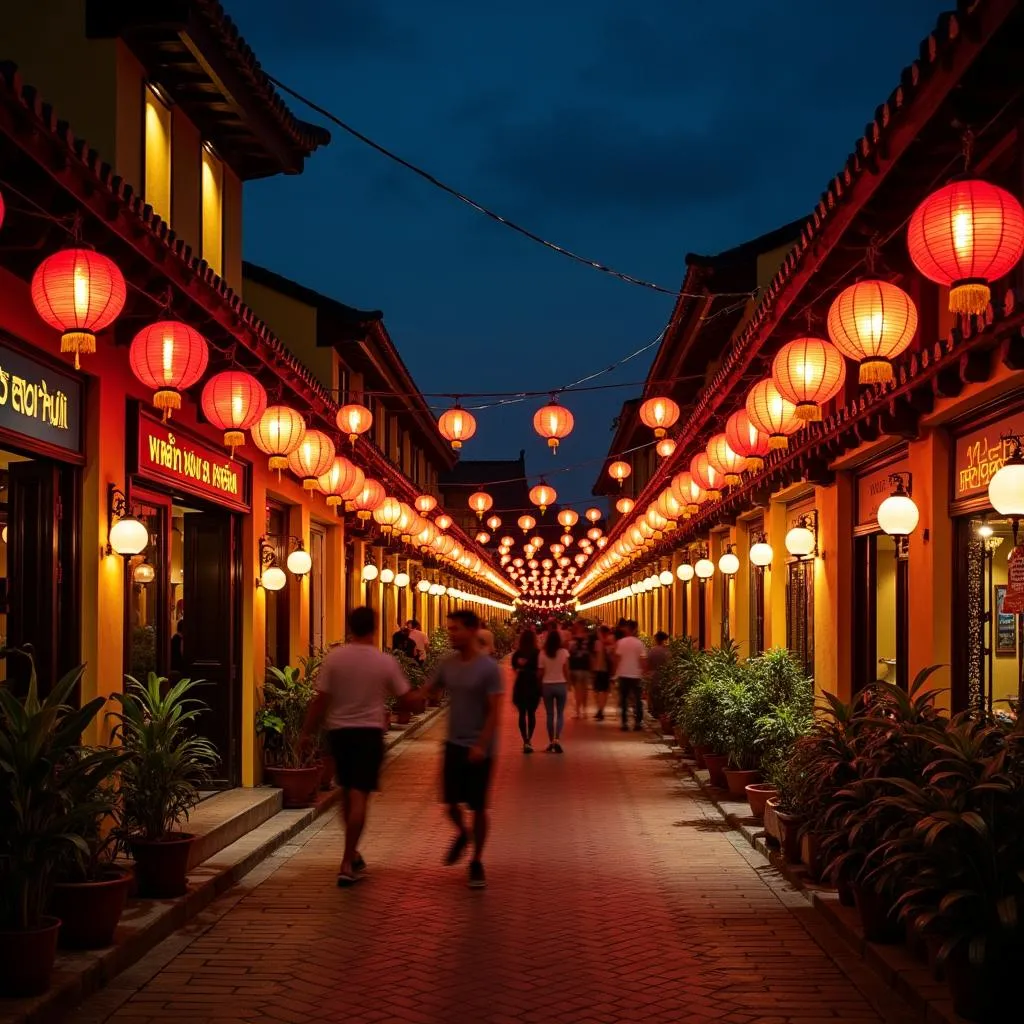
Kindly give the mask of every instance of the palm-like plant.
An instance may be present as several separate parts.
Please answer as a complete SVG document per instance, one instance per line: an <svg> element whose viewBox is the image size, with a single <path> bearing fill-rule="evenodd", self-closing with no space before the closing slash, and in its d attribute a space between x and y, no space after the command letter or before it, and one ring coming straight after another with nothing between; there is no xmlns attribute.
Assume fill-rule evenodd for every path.
<svg viewBox="0 0 1024 1024"><path fill-rule="evenodd" d="M308 709L316 693L313 681L316 673L310 673L299 667L287 666L283 669L270 666L264 683L263 701L256 715L256 733L263 739L265 763L276 767L293 769L309 766L315 758L315 752L302 742L303 729Z"/></svg>
<svg viewBox="0 0 1024 1024"><path fill-rule="evenodd" d="M111 741L122 746L127 756L121 770L122 835L151 841L164 839L186 820L199 799L199 787L209 780L220 757L210 740L195 734L193 725L206 708L205 703L188 695L201 680L182 679L162 693L167 680L151 672L145 686L128 675L124 692L111 695L120 706L120 711L110 713L115 723L111 733Z"/></svg>

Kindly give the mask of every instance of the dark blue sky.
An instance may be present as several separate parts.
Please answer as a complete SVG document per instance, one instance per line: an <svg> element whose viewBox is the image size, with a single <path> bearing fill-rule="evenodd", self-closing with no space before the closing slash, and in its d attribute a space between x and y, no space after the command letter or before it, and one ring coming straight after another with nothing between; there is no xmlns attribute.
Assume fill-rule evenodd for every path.
<svg viewBox="0 0 1024 1024"><path fill-rule="evenodd" d="M687 251L718 252L809 212L876 108L887 97L949 0L733 0L717 4L687 0L520 0L515 5L456 0L233 0L228 6L265 68L369 135L483 203L554 241L639 277L678 288ZM565 384L644 345L664 327L673 299L624 284L561 258L475 213L332 127L334 142L311 159L303 176L253 183L247 190L245 256L355 306L384 309L387 326L422 391L540 390ZM564 398L576 416L576 430L554 460L531 430L532 413L542 400L478 413L479 434L464 450L466 458L514 458L524 446L531 472L598 460L571 472L548 476L562 497L586 503L619 406L634 388ZM653 350L601 382L644 380Z"/></svg>

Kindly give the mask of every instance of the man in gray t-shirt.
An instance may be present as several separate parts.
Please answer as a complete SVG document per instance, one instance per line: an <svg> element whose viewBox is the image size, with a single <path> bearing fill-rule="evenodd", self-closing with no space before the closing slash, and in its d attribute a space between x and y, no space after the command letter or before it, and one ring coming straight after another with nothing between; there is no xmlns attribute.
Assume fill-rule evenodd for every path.
<svg viewBox="0 0 1024 1024"><path fill-rule="evenodd" d="M465 803L473 813L473 854L469 871L469 886L482 889L486 883L481 857L488 830L486 804L492 773L503 681L500 667L491 657L481 652L478 639L479 617L470 610L458 610L448 615L447 630L454 654L440 663L425 687L427 694L444 688L449 694L448 738L445 747L443 779L444 801L458 833L445 858L445 864L454 865L470 844L461 805Z"/></svg>

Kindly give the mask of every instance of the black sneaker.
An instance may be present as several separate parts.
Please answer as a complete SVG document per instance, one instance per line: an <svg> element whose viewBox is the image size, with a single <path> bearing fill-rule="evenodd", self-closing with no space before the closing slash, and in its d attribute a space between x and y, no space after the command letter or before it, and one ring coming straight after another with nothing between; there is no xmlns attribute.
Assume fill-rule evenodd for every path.
<svg viewBox="0 0 1024 1024"><path fill-rule="evenodd" d="M560 743L556 741L553 745L553 752L559 754L563 754L563 749Z"/></svg>
<svg viewBox="0 0 1024 1024"><path fill-rule="evenodd" d="M556 752L556 747L555 743L551 742L546 748L545 752L552 753Z"/></svg>
<svg viewBox="0 0 1024 1024"><path fill-rule="evenodd" d="M360 873L364 872L368 869L365 861L361 854L357 854L353 860L352 865L353 870Z"/></svg>
<svg viewBox="0 0 1024 1024"><path fill-rule="evenodd" d="M525 742L523 748L523 752L526 754L530 754L534 752L534 748L530 742Z"/></svg>
<svg viewBox="0 0 1024 1024"><path fill-rule="evenodd" d="M451 866L457 863L465 851L468 845L468 835L464 830L455 839L449 849L444 859L445 866Z"/></svg>
<svg viewBox="0 0 1024 1024"><path fill-rule="evenodd" d="M482 889L486 887L486 879L484 869L482 863L477 860L472 860L469 866L469 877L468 886L472 889Z"/></svg>

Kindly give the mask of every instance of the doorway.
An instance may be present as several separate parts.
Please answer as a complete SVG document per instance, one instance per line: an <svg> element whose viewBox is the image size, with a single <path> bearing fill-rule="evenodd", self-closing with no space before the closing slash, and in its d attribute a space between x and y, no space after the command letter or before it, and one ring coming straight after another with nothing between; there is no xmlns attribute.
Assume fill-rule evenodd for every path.
<svg viewBox="0 0 1024 1024"><path fill-rule="evenodd" d="M909 567L906 548L900 546L899 539L882 533L870 533L855 537L855 584L854 631L856 636L864 638L864 643L854 645L853 680L856 693L878 680L895 683L903 689L908 689L909 607Z"/></svg>

